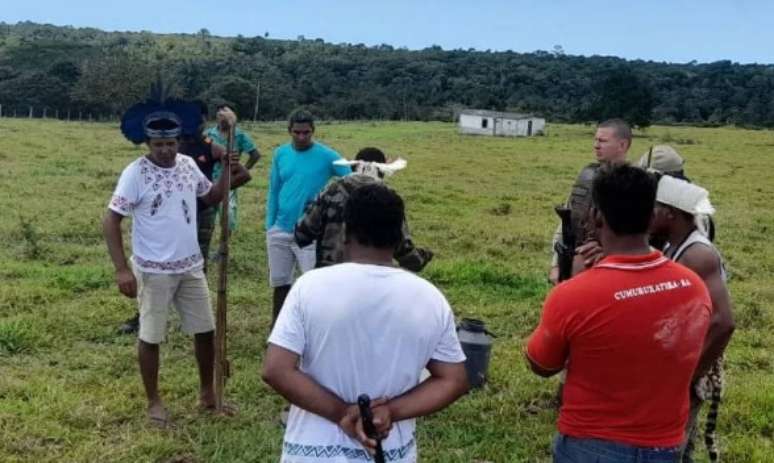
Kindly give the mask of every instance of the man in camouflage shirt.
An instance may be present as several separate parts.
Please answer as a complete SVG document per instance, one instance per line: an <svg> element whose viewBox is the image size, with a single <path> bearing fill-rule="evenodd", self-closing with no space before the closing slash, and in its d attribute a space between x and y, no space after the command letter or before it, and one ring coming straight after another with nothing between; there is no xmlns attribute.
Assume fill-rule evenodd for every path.
<svg viewBox="0 0 774 463"><path fill-rule="evenodd" d="M353 166L354 174L335 180L307 208L304 215L296 225L294 235L296 243L301 247L307 246L316 240L316 268L337 264L344 261L344 207L352 191L361 186L381 182L384 176L390 174L404 165L405 161L397 161L391 164L385 164L386 159L384 153L376 148L363 148L356 156ZM434 256L430 250L415 247L411 239L408 227L404 218L402 239L394 254L394 258L401 267L414 272L420 272Z"/></svg>

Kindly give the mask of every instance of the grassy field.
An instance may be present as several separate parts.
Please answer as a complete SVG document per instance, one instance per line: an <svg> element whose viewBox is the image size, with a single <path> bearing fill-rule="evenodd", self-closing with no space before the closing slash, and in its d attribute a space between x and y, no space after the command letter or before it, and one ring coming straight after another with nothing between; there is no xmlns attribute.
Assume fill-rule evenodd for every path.
<svg viewBox="0 0 774 463"><path fill-rule="evenodd" d="M0 462L262 462L277 461L282 433L277 417L284 403L261 382L259 373L270 317L263 219L270 152L288 137L282 124L263 124L249 128L265 156L253 171L254 179L241 193L241 225L232 242L229 344L233 373L226 393L242 410L236 419L214 418L196 412L197 379L191 343L172 322L168 342L162 346L161 388L178 426L165 432L146 425L144 397L136 365L135 339L114 334L119 323L134 312L134 301L121 297L113 284L113 271L103 243L100 221L121 169L144 151L123 140L116 125L0 119L0 241ZM458 316L482 317L497 335L488 386L465 397L444 412L419 422L420 454L425 462L466 462L547 461L556 415L547 404L556 388L555 380L542 380L528 372L519 350L537 320L548 286L545 281L551 235L556 223L552 206L563 201L578 169L592 159L590 126L548 125L548 136L525 139L485 138L458 135L453 125L438 123L336 123L319 125L317 137L351 158L359 148L372 144L409 160L409 168L388 180L405 198L416 243L434 249L437 257L423 274L444 291ZM717 210L718 243L727 260L738 328L727 356L727 390L718 428L725 462L774 462L774 315L774 239L774 133L767 131L655 127L637 134L631 155L638 158L653 143L669 142L686 157L688 175L710 190Z"/></svg>

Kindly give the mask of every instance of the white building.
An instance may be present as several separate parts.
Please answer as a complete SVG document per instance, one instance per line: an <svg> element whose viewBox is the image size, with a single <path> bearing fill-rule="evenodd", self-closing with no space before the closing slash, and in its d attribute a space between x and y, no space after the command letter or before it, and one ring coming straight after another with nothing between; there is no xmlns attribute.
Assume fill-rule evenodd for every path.
<svg viewBox="0 0 774 463"><path fill-rule="evenodd" d="M459 123L460 133L467 134L504 136L530 136L544 133L545 127L545 119L527 114L514 113L467 109L462 111L459 116Z"/></svg>

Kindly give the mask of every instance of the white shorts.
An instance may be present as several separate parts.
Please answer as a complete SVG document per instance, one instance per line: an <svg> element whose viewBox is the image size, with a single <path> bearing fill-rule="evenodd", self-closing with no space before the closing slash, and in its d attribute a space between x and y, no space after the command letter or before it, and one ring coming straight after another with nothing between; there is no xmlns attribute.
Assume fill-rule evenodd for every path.
<svg viewBox="0 0 774 463"><path fill-rule="evenodd" d="M164 341L166 337L168 316L170 305L174 304L180 316L184 333L191 335L213 331L215 327L214 319L211 307L207 282L203 269L180 274L151 273L134 270L138 285L138 299L140 318L139 339L150 344L158 344Z"/></svg>
<svg viewBox="0 0 774 463"><path fill-rule="evenodd" d="M288 233L278 227L273 227L266 232L270 287L275 287L292 285L297 263L301 273L312 270L316 263L315 242L308 246L301 248L296 244L292 233Z"/></svg>

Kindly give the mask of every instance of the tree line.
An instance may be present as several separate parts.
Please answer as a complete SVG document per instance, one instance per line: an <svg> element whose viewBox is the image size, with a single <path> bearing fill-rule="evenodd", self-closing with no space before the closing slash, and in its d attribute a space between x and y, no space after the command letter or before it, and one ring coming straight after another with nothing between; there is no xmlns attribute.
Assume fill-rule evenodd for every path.
<svg viewBox="0 0 774 463"><path fill-rule="evenodd" d="M30 106L49 109L47 114L73 112L116 115L146 95L150 84L160 72L176 96L202 99L213 105L223 102L231 103L242 118L283 119L295 107L306 106L323 119L453 120L460 109L471 108L534 113L558 122L589 122L620 115L638 127L656 123L677 123L774 127L774 65L740 64L729 61L678 64L598 56L585 57L565 54L559 45L552 50L527 53L443 49L437 46L414 51L385 45L334 44L318 39L276 40L263 36L227 38L212 36L205 28L194 34L163 35L146 32L107 32L91 28L62 27L25 22L12 25L0 22L0 104L5 115L13 111L26 115Z"/></svg>

